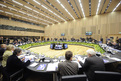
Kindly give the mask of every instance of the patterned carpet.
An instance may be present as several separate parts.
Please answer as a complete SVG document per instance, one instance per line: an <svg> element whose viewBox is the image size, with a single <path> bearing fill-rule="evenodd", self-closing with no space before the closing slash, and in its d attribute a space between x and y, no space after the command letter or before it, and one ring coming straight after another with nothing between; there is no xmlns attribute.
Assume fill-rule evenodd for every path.
<svg viewBox="0 0 121 81"><path fill-rule="evenodd" d="M55 58L53 57L65 56L65 52L68 51L72 51L73 53L73 55L78 55L76 54L82 55L86 55L86 51L89 49L93 49L88 47L77 45L68 45L68 48L67 49L59 50L54 50L50 49L50 45L46 45L44 46L35 47L28 49L32 52L38 53L44 55L48 57Z"/></svg>

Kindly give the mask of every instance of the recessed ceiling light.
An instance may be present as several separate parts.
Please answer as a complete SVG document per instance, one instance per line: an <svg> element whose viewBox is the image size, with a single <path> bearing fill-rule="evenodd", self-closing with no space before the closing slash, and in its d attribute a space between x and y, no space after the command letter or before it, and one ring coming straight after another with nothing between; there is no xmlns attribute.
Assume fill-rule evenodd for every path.
<svg viewBox="0 0 121 81"><path fill-rule="evenodd" d="M65 9L65 11L72 17L75 21L75 19L71 14L64 6L59 0L56 1Z"/></svg>
<svg viewBox="0 0 121 81"><path fill-rule="evenodd" d="M97 8L96 15L98 14L99 9L101 1L102 0L99 0Z"/></svg>
<svg viewBox="0 0 121 81"><path fill-rule="evenodd" d="M84 18L85 16L85 14L83 8L81 1L82 0L78 0L82 11Z"/></svg>
<svg viewBox="0 0 121 81"><path fill-rule="evenodd" d="M112 12L113 12L118 8L121 3L121 0L113 10Z"/></svg>

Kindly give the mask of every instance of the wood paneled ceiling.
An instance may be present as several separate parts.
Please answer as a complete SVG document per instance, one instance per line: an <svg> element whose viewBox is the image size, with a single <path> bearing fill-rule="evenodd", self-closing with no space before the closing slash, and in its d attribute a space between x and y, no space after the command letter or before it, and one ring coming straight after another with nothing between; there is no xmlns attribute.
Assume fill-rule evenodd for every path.
<svg viewBox="0 0 121 81"><path fill-rule="evenodd" d="M40 24L44 26L55 24L61 23L66 21L70 21L83 18L85 17L97 15L101 14L105 14L113 11L117 11L121 10L121 0L0 0L0 15L3 15L18 19L31 22L34 23Z"/></svg>

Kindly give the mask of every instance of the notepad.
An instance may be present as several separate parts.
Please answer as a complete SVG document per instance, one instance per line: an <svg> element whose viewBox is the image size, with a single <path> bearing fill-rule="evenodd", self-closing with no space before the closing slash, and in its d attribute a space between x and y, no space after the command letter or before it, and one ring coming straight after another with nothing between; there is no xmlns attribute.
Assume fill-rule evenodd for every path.
<svg viewBox="0 0 121 81"><path fill-rule="evenodd" d="M44 60L44 62L50 62L50 60Z"/></svg>
<svg viewBox="0 0 121 81"><path fill-rule="evenodd" d="M45 69L47 64L40 64L38 68L36 69L39 70L44 70Z"/></svg>
<svg viewBox="0 0 121 81"><path fill-rule="evenodd" d="M30 58L31 60L29 61L33 62L34 61L34 57L36 56L32 55L29 55L31 56L25 56L25 58L24 62L27 62Z"/></svg>
<svg viewBox="0 0 121 81"><path fill-rule="evenodd" d="M34 67L38 65L38 63L33 63L29 66L32 67Z"/></svg>
<svg viewBox="0 0 121 81"><path fill-rule="evenodd" d="M56 71L57 67L58 67L58 63L60 62L55 62L57 63L49 63L46 71Z"/></svg>
<svg viewBox="0 0 121 81"><path fill-rule="evenodd" d="M84 63L86 58L78 57L78 60L82 62L83 63Z"/></svg>

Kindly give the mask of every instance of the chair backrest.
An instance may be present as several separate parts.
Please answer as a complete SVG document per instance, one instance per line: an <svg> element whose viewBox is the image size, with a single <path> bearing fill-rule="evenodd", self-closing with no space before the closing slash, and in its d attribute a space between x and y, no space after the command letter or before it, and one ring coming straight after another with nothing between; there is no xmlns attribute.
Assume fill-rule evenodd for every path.
<svg viewBox="0 0 121 81"><path fill-rule="evenodd" d="M95 81L120 81L121 77L121 74L117 72L113 72L105 71L95 71Z"/></svg>
<svg viewBox="0 0 121 81"><path fill-rule="evenodd" d="M3 80L1 81L13 81L11 80L17 81L23 78L23 69L20 70L16 72L11 75L7 73L6 68L1 65L0 68L0 70L3 76Z"/></svg>
<svg viewBox="0 0 121 81"><path fill-rule="evenodd" d="M9 75L3 66L1 64L0 68L1 74L2 72L3 78L2 77L3 81L9 81Z"/></svg>
<svg viewBox="0 0 121 81"><path fill-rule="evenodd" d="M61 81L86 81L87 80L86 75L72 75L68 76L62 76Z"/></svg>

